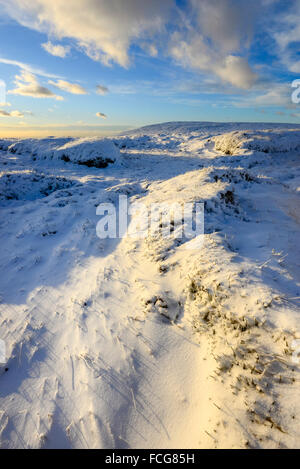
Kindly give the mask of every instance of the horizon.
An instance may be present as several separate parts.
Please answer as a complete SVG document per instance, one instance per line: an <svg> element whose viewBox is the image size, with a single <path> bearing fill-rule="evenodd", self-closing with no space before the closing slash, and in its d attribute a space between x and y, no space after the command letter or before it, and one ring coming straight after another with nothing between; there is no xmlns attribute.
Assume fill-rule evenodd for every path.
<svg viewBox="0 0 300 469"><path fill-rule="evenodd" d="M300 7L296 0L256 0L249 6L245 0L205 0L200 3L195 0L167 0L162 4L157 0L142 4L135 0L127 0L126 4L119 0L108 1L72 0L66 5L60 0L49 3L45 0L13 0L9 2L0 0L0 38L2 46L0 52L0 78L6 85L6 98L0 100L0 137L40 137L50 134L80 136L110 135L160 122L180 121L249 122L300 124L299 101L292 101L293 83L299 79L300 71L299 49L300 37L299 27Z"/></svg>
<svg viewBox="0 0 300 469"><path fill-rule="evenodd" d="M81 126L83 125L75 126L49 126L45 125L44 127L35 127L17 128L8 126L0 130L0 138L34 138L57 137L93 137L97 136L102 137L107 137L120 134L122 126L115 126L118 128L113 130L112 126L101 126ZM135 128L124 126L124 131L132 130Z"/></svg>
<svg viewBox="0 0 300 469"><path fill-rule="evenodd" d="M261 124L279 127L287 128L291 130L296 129L300 127L300 123L291 123L272 121L267 122L263 121L201 121L188 120L184 121L178 121L156 122L136 127L129 127L123 126L123 133L120 128L113 130L110 126L106 126L110 129L105 130L103 125L101 129L89 130L82 130L85 127L81 127L81 130L72 130L72 126L68 126L68 131L63 129L62 127L51 134L50 131L53 130L50 125L44 129L37 129L33 132L31 128L27 129L24 129L24 135L19 130L17 135L16 133L16 129L10 131L4 130L2 137L0 129L0 138L5 139L32 139L55 138L72 138L107 137L115 137L124 135L128 132L150 127L173 123L178 123L221 124L243 124L251 126L251 124ZM248 130L252 130L250 126ZM93 126L86 126L89 128Z"/></svg>

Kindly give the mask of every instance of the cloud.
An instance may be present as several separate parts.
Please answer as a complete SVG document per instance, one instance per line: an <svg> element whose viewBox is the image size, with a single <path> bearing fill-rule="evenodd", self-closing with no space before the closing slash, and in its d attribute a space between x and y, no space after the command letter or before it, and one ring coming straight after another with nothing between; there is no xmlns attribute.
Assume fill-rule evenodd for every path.
<svg viewBox="0 0 300 469"><path fill-rule="evenodd" d="M104 95L108 93L109 91L107 87L103 85L98 84L96 87L96 92L101 95Z"/></svg>
<svg viewBox="0 0 300 469"><path fill-rule="evenodd" d="M191 0L191 4L193 9L192 13L197 20L198 31L205 37L209 39L214 46L226 53L229 53L237 50L243 45L249 46L252 35L255 16L259 3L255 0L250 1L244 0Z"/></svg>
<svg viewBox="0 0 300 469"><path fill-rule="evenodd" d="M13 117L17 117L21 118L24 117L24 114L21 112L17 110L13 111L9 114Z"/></svg>
<svg viewBox="0 0 300 469"><path fill-rule="evenodd" d="M1 63L18 67L20 69L39 76L51 78L56 78L54 79L61 78L57 75L53 74L45 72L45 71L28 64L19 61L3 58L0 57L0 63ZM0 0L0 4L1 4L1 0Z"/></svg>
<svg viewBox="0 0 300 469"><path fill-rule="evenodd" d="M55 82L55 81L50 80L48 83L64 91L68 92L72 94L83 95L88 94L88 92L80 85L68 82L64 80L59 80Z"/></svg>
<svg viewBox="0 0 300 469"><path fill-rule="evenodd" d="M57 100L63 100L63 97L54 94L52 91L45 87L40 85L35 76L35 75L24 70L22 70L20 75L16 75L15 82L16 88L8 91L8 94L11 94L24 96L28 96L36 98L53 98Z"/></svg>
<svg viewBox="0 0 300 469"><path fill-rule="evenodd" d="M0 0L7 13L16 20L23 25L48 34L59 39L66 38L71 38L92 58L107 64L114 62L126 67L129 65L128 49L131 43L139 38L145 39L150 35L162 30L166 21L171 6L174 5L173 0L154 0L143 2L139 0L92 0L56 0L51 2L47 0L32 0L28 1L20 0Z"/></svg>
<svg viewBox="0 0 300 469"><path fill-rule="evenodd" d="M251 43L258 5L262 3L257 0L250 2L243 0L200 0L190 0L190 8L189 15L186 15L186 27L173 33L169 42L169 53L180 65L211 74L216 75L221 81L242 89L250 89L258 78L244 56Z"/></svg>
<svg viewBox="0 0 300 469"><path fill-rule="evenodd" d="M281 50L285 50L293 43L300 43L300 25L299 21L300 9L300 5L298 1L292 1L286 6L284 12L282 11L278 21L276 22L276 26L281 25L281 28L276 29L273 34L276 41Z"/></svg>
<svg viewBox="0 0 300 469"><path fill-rule="evenodd" d="M158 51L157 46L153 43L149 43L145 42L147 43L142 43L141 46L151 57L157 57L158 55Z"/></svg>
<svg viewBox="0 0 300 469"><path fill-rule="evenodd" d="M257 82L258 78L248 58L250 48L257 32L260 43L264 48L272 36L281 52L296 44L300 36L299 16L300 12L299 1L291 0L286 8L286 14L282 15L283 8L277 7L284 4L283 0L195 0L186 0L182 3L175 0L154 0L143 2L139 0L55 0L0 0L0 3L8 14L22 25L47 34L52 38L69 40L92 59L107 65L115 63L125 67L130 65L130 48L137 45L151 56L156 56L160 54L171 56L178 65L196 71L200 80L203 74L217 77L219 83L246 90L251 88ZM48 41L42 45L48 52L63 58L68 52L67 47ZM283 60L291 71L300 72L300 60L293 60L290 51ZM103 94L99 86L98 93Z"/></svg>
<svg viewBox="0 0 300 469"><path fill-rule="evenodd" d="M120 84L115 85L111 85L110 87L110 91L114 94L122 94L127 95L136 94L137 92L137 88L135 85L131 84Z"/></svg>
<svg viewBox="0 0 300 469"><path fill-rule="evenodd" d="M106 119L107 117L104 113L98 112L97 111L96 116L101 118Z"/></svg>
<svg viewBox="0 0 300 469"><path fill-rule="evenodd" d="M296 73L300 73L299 47L300 39L300 23L299 19L300 15L300 5L299 1L292 0L284 5L284 9L281 13L279 17L275 17L271 30L271 35L274 39L277 46L277 50L275 50L281 61L289 71Z"/></svg>
<svg viewBox="0 0 300 469"><path fill-rule="evenodd" d="M219 63L213 65L212 69L221 79L239 88L244 89L248 89L252 87L256 80L257 76L252 70L248 63L244 58L231 55L227 55L220 65Z"/></svg>
<svg viewBox="0 0 300 469"><path fill-rule="evenodd" d="M274 108L295 109L296 105L292 103L291 95L292 91L290 83L284 83L276 82L278 83L267 82L259 85L245 95L238 96L235 101L235 97L232 102L233 106L242 108L247 107L247 108L254 107ZM283 112L283 109L280 109L279 112Z"/></svg>
<svg viewBox="0 0 300 469"><path fill-rule="evenodd" d="M0 116L5 117L16 117L20 118L24 117L24 114L21 112L17 110L9 112L4 110L0 110Z"/></svg>
<svg viewBox="0 0 300 469"><path fill-rule="evenodd" d="M50 54L61 58L65 58L66 56L70 51L70 46L65 46L57 44L53 44L53 43L49 41L40 45Z"/></svg>
<svg viewBox="0 0 300 469"><path fill-rule="evenodd" d="M223 81L242 89L249 89L254 84L257 77L250 67L248 63L243 57L232 55L224 55L218 51L211 49L205 42L202 36L196 33L189 37L188 41L182 40L180 34L174 33L172 39L170 53L178 63L186 67L190 67L200 71L205 71L217 75Z"/></svg>
<svg viewBox="0 0 300 469"><path fill-rule="evenodd" d="M291 96L291 88L285 84L277 84L270 87L266 92L255 97L255 103L259 105L278 106L288 108L295 107L292 103Z"/></svg>

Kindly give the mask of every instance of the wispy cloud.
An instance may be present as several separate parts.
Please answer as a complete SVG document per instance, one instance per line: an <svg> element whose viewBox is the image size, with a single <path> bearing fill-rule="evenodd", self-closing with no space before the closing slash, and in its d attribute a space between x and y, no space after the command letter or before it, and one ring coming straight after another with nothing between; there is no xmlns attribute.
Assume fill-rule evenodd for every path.
<svg viewBox="0 0 300 469"><path fill-rule="evenodd" d="M299 47L300 39L300 24L299 20L300 12L300 5L299 1L292 1L286 3L284 12L277 18L273 25L272 32L274 38L277 44L278 49L277 52L281 61L288 69L290 71L294 73L300 73Z"/></svg>
<svg viewBox="0 0 300 469"><path fill-rule="evenodd" d="M24 96L28 96L36 98L52 98L58 100L63 100L63 97L55 94L50 90L40 84L34 74L28 72L23 70L20 75L16 75L15 80L16 88L8 91L8 94L11 94Z"/></svg>
<svg viewBox="0 0 300 469"><path fill-rule="evenodd" d="M185 16L186 27L174 31L170 38L169 45L169 52L179 65L215 75L222 81L242 89L250 89L258 77L247 61L246 52L251 43L252 32L258 9L259 2L254 0L250 3L246 0L233 1L229 0L190 0L189 16ZM260 14L264 5L260 5L261 9Z"/></svg>
<svg viewBox="0 0 300 469"><path fill-rule="evenodd" d="M63 80L54 81L50 79L48 83L64 91L71 93L71 94L82 95L88 94L87 90L85 89L80 85L75 83L71 83L67 81Z"/></svg>
<svg viewBox="0 0 300 469"><path fill-rule="evenodd" d="M295 109L296 105L292 103L291 96L291 89L290 84L280 83L268 83L270 84L263 87L255 89L246 95L237 97L236 100L233 100L233 104L238 107L260 107Z"/></svg>
<svg viewBox="0 0 300 469"><path fill-rule="evenodd" d="M58 44L54 44L50 41L47 42L42 44L41 43L42 48L50 54L57 57L64 58L69 54L70 50L70 46L65 46Z"/></svg>
<svg viewBox="0 0 300 469"><path fill-rule="evenodd" d="M4 110L0 110L0 116L5 117L16 117L20 118L24 117L24 114L21 112L17 110L16 110L9 112Z"/></svg>
<svg viewBox="0 0 300 469"><path fill-rule="evenodd" d="M109 90L106 86L99 84L96 87L96 92L101 95L104 95L108 93L109 91Z"/></svg>
<svg viewBox="0 0 300 469"><path fill-rule="evenodd" d="M133 84L128 84L126 83L122 84L110 85L110 91L114 94L125 94L123 95L132 94L136 94L137 92L137 87Z"/></svg>
<svg viewBox="0 0 300 469"><path fill-rule="evenodd" d="M15 66L19 68L24 71L43 77L52 78L56 79L61 77L55 74L49 73L43 70L32 65L28 64L15 60L8 59L0 57L0 63Z"/></svg>

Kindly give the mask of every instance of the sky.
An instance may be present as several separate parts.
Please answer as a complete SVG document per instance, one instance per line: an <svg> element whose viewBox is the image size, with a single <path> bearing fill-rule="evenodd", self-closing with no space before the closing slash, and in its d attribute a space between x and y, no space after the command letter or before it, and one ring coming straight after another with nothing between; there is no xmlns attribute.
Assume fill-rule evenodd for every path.
<svg viewBox="0 0 300 469"><path fill-rule="evenodd" d="M243 121L300 123L300 104L292 102L292 83L300 77L300 0L146 0L0 0L0 136L26 136L69 135L76 136L109 134L149 124L170 121Z"/></svg>

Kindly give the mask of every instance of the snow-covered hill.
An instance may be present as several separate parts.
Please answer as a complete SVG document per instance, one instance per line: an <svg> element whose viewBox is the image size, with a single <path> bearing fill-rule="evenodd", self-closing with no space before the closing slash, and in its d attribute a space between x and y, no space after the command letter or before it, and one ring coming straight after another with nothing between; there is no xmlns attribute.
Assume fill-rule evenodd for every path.
<svg viewBox="0 0 300 469"><path fill-rule="evenodd" d="M160 448L235 447L290 448L300 446L300 378L297 354L300 350L299 300L300 296L300 158L300 126L264 124L172 122L142 128L111 139L1 139L0 144L1 265L0 278L0 338L6 345L6 360L0 367L0 448ZM184 241L165 236L161 224L146 237L98 238L96 228L99 218L95 211L100 203L118 203L120 194L129 196L129 203L141 202L147 207L164 203L205 203L205 236L200 249L188 249ZM129 228L136 227L138 214L132 213Z"/></svg>

